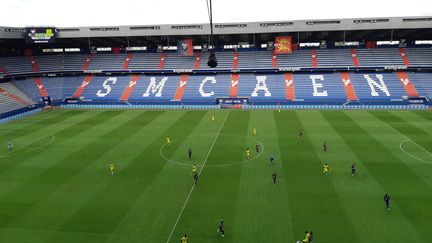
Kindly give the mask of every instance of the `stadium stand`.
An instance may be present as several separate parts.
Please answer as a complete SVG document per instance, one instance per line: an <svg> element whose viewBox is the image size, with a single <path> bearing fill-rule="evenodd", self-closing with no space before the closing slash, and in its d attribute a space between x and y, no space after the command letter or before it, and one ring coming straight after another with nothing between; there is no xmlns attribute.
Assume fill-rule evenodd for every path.
<svg viewBox="0 0 432 243"><path fill-rule="evenodd" d="M122 53L120 54L95 54L91 55L91 61L85 66L88 55L84 54L69 54L47 55L33 56L39 72L56 72L79 71L84 69L93 70L119 71L136 70L158 70L161 59L161 53L133 53L127 63L126 69L124 69L128 54ZM351 49L327 49L307 50L298 50L289 55L276 55L277 67L273 66L271 51L238 51L238 69L262 69L285 68L314 68L313 53L316 52L316 60L317 68L343 68L356 66L353 61ZM373 49L354 49L357 57L359 67L405 66L405 64L399 48L375 48ZM0 72L13 75L24 74L31 74L35 72L31 62L28 57L20 56L14 57L0 57ZM432 48L403 48L410 66L426 67L432 65ZM194 65L196 60L196 54L193 56L181 56L176 53L168 52L166 54L163 70L185 69L194 69ZM218 62L218 67L214 70L229 70L233 69L234 56L234 51L217 52ZM207 70L208 52L203 52L200 57L199 70Z"/></svg>
<svg viewBox="0 0 432 243"><path fill-rule="evenodd" d="M22 108L27 107L33 104L33 101L29 98L23 93L19 90L11 83L7 83L0 83L0 114L15 110Z"/></svg>

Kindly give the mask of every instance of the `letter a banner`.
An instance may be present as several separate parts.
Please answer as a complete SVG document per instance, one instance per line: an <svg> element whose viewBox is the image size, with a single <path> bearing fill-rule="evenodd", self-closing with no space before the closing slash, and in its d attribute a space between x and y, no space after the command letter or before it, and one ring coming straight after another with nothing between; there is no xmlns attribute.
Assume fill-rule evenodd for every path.
<svg viewBox="0 0 432 243"><path fill-rule="evenodd" d="M292 52L292 36L277 36L275 40L275 53L278 54L291 54Z"/></svg>
<svg viewBox="0 0 432 243"><path fill-rule="evenodd" d="M179 55L188 56L193 56L193 46L192 39L186 39L184 40L179 40L177 44L177 50Z"/></svg>

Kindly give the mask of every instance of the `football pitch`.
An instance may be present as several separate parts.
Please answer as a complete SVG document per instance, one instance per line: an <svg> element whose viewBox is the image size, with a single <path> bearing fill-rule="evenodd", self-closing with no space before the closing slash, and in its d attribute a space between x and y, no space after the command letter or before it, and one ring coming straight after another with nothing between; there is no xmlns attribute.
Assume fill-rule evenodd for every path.
<svg viewBox="0 0 432 243"><path fill-rule="evenodd" d="M187 234L190 242L294 242L304 238L304 230L314 231L314 243L347 242L430 242L432 223L432 113L428 111L346 111L200 110L191 111L181 110L56 110L43 113L0 126L0 242L111 242L179 242L182 235ZM198 167L199 179L195 186L191 172L194 162ZM222 217L225 222L225 238L221 237L217 230ZM386 210L383 197L386 192L391 196L390 211ZM330 171L326 177L322 172L324 163L328 163ZM357 169L355 177L351 175L351 166L354 162ZM8 151L7 142L13 142L13 152ZM297 138L300 129L304 130L304 139ZM114 175L109 171L111 161L115 166ZM278 174L276 184L272 180L272 172ZM188 159L187 151L192 148L192 160ZM251 156L247 159L245 149L250 148ZM328 151L323 151L323 143L327 143ZM274 164L270 163L269 156L274 155ZM167 135L171 140L171 145L166 144ZM253 127L257 129L256 137L252 133Z"/></svg>

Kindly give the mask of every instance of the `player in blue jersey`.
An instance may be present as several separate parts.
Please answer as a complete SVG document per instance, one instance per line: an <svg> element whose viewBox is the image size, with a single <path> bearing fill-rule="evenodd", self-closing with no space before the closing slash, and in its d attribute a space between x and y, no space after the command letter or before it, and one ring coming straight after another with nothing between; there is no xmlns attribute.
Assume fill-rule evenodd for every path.
<svg viewBox="0 0 432 243"><path fill-rule="evenodd" d="M387 210L390 211L390 196L386 193L384 196L384 200Z"/></svg>
<svg viewBox="0 0 432 243"><path fill-rule="evenodd" d="M274 158L273 154L270 154L270 155L269 159L271 164L275 163L274 162Z"/></svg>

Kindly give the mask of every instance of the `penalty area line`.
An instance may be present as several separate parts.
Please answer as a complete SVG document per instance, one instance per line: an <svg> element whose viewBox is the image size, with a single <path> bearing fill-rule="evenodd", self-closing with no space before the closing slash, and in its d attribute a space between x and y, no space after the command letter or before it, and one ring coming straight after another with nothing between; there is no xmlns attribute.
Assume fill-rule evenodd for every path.
<svg viewBox="0 0 432 243"><path fill-rule="evenodd" d="M173 234L184 211L188 203L192 193L194 191L195 185L194 183L186 199L173 227L166 242L168 243L170 241ZM204 161L201 169L198 174L198 176L200 176L205 166L213 148L219 136L229 115L230 111L229 110L216 136L212 143L208 153Z"/></svg>

